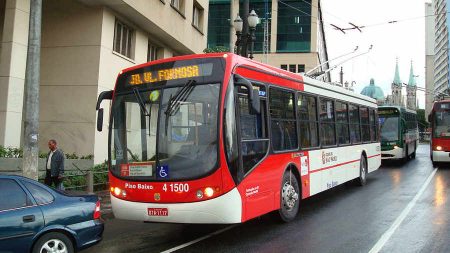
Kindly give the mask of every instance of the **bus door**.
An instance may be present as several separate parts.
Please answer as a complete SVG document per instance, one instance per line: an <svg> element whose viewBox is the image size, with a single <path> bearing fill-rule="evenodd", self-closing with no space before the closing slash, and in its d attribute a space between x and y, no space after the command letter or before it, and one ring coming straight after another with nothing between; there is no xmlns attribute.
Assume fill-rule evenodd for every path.
<svg viewBox="0 0 450 253"><path fill-rule="evenodd" d="M274 194L270 187L271 178L268 175L266 165L259 166L267 154L269 145L269 141L267 123L267 112L266 87L262 85L257 85L253 84L253 89L258 90L260 101L260 108L259 112L254 112L249 106L249 100L248 93L244 87L236 87L237 91L236 104L237 127L238 131L239 155L240 166L243 177L242 183L239 187L243 198L245 217L254 217L262 214L270 210L273 206L273 198Z"/></svg>

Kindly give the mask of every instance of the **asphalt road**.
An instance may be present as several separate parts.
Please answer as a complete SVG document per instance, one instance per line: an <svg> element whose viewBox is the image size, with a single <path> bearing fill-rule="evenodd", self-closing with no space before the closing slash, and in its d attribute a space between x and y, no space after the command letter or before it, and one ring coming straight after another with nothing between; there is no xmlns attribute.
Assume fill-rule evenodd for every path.
<svg viewBox="0 0 450 253"><path fill-rule="evenodd" d="M420 145L415 159L405 164L399 163L384 163L380 169L369 175L367 185L363 187L342 185L301 202L300 214L295 221L287 224L280 224L267 215L245 223L231 226L203 225L159 224L126 221L114 219L107 219L103 242L82 252L110 253L121 252L172 252L178 245L182 247L177 252L358 252L450 252L450 207L448 199L450 182L450 168L440 167L434 170L429 158L429 149L427 145ZM209 238L193 243L191 242L204 236ZM216 234L210 234L222 230L227 230Z"/></svg>

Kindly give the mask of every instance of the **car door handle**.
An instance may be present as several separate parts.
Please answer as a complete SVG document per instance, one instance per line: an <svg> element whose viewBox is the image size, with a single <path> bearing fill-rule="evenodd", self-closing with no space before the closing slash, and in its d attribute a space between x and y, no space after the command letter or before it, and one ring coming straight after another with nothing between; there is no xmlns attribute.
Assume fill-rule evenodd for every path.
<svg viewBox="0 0 450 253"><path fill-rule="evenodd" d="M35 221L35 216L33 215L26 215L28 216L23 216L23 221L26 222L31 222Z"/></svg>

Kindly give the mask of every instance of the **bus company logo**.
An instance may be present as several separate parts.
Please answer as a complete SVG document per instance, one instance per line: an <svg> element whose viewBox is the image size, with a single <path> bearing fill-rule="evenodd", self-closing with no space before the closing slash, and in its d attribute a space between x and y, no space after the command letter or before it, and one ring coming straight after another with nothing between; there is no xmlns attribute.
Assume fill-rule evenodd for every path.
<svg viewBox="0 0 450 253"><path fill-rule="evenodd" d="M154 196L154 200L156 201L160 201L161 195L160 197L160 193L155 193Z"/></svg>
<svg viewBox="0 0 450 253"><path fill-rule="evenodd" d="M322 163L325 164L333 162L336 162L337 160L337 156L334 155L333 152L328 152L322 151Z"/></svg>

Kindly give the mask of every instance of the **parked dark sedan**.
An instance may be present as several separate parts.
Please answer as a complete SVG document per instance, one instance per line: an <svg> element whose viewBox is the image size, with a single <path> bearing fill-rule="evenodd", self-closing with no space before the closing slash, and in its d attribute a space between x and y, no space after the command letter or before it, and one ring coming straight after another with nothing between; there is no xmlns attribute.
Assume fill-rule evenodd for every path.
<svg viewBox="0 0 450 253"><path fill-rule="evenodd" d="M0 253L10 252L25 253L31 252L46 253L54 252L69 253L75 252L99 242L102 238L104 227L103 222L100 218L100 203L96 195L71 196L53 189L33 180L19 176L0 175Z"/></svg>

